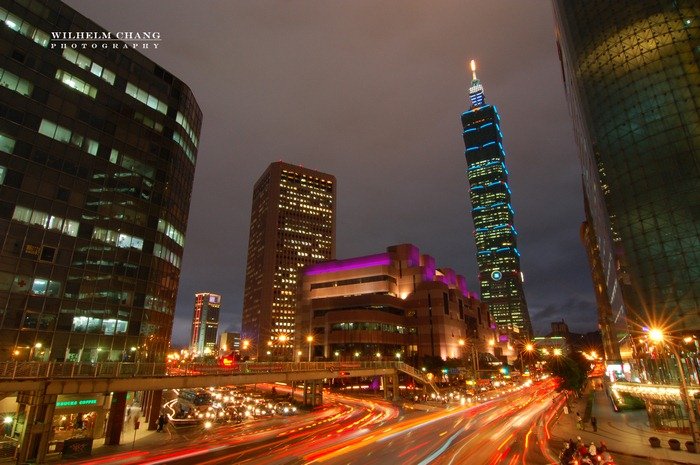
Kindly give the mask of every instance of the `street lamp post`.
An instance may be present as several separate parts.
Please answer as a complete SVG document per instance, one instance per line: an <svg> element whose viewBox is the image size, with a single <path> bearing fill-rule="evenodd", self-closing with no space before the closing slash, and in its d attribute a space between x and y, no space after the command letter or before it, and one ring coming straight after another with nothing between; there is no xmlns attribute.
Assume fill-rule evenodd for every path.
<svg viewBox="0 0 700 465"><path fill-rule="evenodd" d="M286 359L287 349L286 344L288 340L289 339L287 335L283 334L279 335L278 339L280 343L281 355L281 361L286 361Z"/></svg>
<svg viewBox="0 0 700 465"><path fill-rule="evenodd" d="M667 348L672 352L678 365L681 387L680 392L680 396L688 411L689 423L691 432L691 436L696 450L699 450L700 442L700 438L698 435L696 420L695 409L693 404L688 394L688 390L682 363L680 356L672 344L665 344L665 334L659 329L651 329L648 334L649 339L654 343L658 343Z"/></svg>
<svg viewBox="0 0 700 465"><path fill-rule="evenodd" d="M526 343L524 347L524 351L521 355L521 373L524 373L523 355L524 353L531 354L534 349L534 345L531 343Z"/></svg>
<svg viewBox="0 0 700 465"><path fill-rule="evenodd" d="M308 335L306 338L306 340L308 344L308 362L311 362L312 354L312 344L314 340L314 339L313 335Z"/></svg>

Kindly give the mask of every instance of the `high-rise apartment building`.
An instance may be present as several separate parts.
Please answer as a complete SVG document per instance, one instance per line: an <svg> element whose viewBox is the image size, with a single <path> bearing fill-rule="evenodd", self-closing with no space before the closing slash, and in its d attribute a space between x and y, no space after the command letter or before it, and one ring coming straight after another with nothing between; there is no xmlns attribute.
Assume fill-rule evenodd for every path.
<svg viewBox="0 0 700 465"><path fill-rule="evenodd" d="M629 321L631 331L641 331L645 326L664 325L667 331L700 331L700 48L700 3L691 0L638 2L630 0L614 2L554 0L554 6L563 77L578 144L583 173L585 195L590 209L590 222L597 241L597 248L606 283L606 295L614 320Z"/></svg>
<svg viewBox="0 0 700 465"><path fill-rule="evenodd" d="M184 83L131 47L115 49L81 39L51 39L53 32L104 34L104 30L60 1L3 1L0 10L0 279L0 359L88 361L109 360L163 360L170 341L202 115L191 91Z"/></svg>
<svg viewBox="0 0 700 465"><path fill-rule="evenodd" d="M279 357L290 355L293 344L299 270L306 265L335 258L335 230L336 180L334 176L283 162L275 162L270 165L254 186L247 262L242 325L242 339L249 342L248 356L256 358L269 352Z"/></svg>
<svg viewBox="0 0 700 465"><path fill-rule="evenodd" d="M215 354L221 302L221 295L204 292L195 294L195 298L190 345L190 349L195 353L199 355L204 355Z"/></svg>
<svg viewBox="0 0 700 465"><path fill-rule="evenodd" d="M523 290L523 274L520 267L520 254L517 248L517 233L514 223L514 212L511 206L511 191L509 185L499 117L496 107L486 103L482 86L475 73L475 62L471 61L473 78L469 91L470 109L462 114L463 137L466 149L465 154L468 167L467 173L470 187L471 211L475 228L474 235L476 243L481 299L486 305L500 329L518 333L525 338L532 336L531 322Z"/></svg>

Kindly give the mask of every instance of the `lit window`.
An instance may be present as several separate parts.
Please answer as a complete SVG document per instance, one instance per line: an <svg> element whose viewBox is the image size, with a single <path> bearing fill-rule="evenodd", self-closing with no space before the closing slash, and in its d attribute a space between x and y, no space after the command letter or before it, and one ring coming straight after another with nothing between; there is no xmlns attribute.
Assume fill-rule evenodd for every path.
<svg viewBox="0 0 700 465"><path fill-rule="evenodd" d="M167 114L168 108L166 104L144 90L139 88L130 82L128 82L126 88L125 92L132 97L150 107L163 114Z"/></svg>
<svg viewBox="0 0 700 465"><path fill-rule="evenodd" d="M15 146L15 140L4 134L0 133L0 151L7 153L12 154Z"/></svg>
<svg viewBox="0 0 700 465"><path fill-rule="evenodd" d="M68 48L63 50L62 56L68 61L85 70L89 70L94 75L101 78L113 86L115 79L115 73L95 63L89 58L72 49Z"/></svg>
<svg viewBox="0 0 700 465"><path fill-rule="evenodd" d="M70 74L65 71L59 69L56 73L55 77L67 86L89 96L94 99L97 94L97 90L95 87L91 86L82 80Z"/></svg>
<svg viewBox="0 0 700 465"><path fill-rule="evenodd" d="M49 35L45 32L35 27L18 17L8 12L8 11L0 7L0 21L4 23L8 27L14 31L17 32L38 44L44 47L48 46L50 39Z"/></svg>
<svg viewBox="0 0 700 465"><path fill-rule="evenodd" d="M48 120L44 119L40 123L39 133L58 141L74 145L93 155L96 155L99 148L98 142L73 132Z"/></svg>
<svg viewBox="0 0 700 465"><path fill-rule="evenodd" d="M21 78L8 71L4 70L0 67L0 85L26 96L30 96L33 86L30 81Z"/></svg>

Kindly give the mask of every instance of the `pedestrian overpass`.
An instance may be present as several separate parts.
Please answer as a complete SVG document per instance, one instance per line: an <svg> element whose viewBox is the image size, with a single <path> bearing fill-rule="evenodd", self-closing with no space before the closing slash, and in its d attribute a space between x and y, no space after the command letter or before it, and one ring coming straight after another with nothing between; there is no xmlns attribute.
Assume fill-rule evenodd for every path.
<svg viewBox="0 0 700 465"><path fill-rule="evenodd" d="M398 396L399 374L403 373L423 385L424 389L438 390L431 380L421 372L402 362L339 361L335 362L245 362L232 367L202 364L185 364L108 362L90 363L60 362L0 362L0 397L17 393L18 412L12 430L20 433L18 463L29 461L43 462L46 453L58 396L101 393L107 396L111 395L105 437L105 444L119 444L126 410L127 393L131 391L144 391L142 409L146 414L149 429L155 429L161 406L162 391L166 389L185 389L270 383L282 383L291 384L303 382L304 401L314 405L321 402L323 381L329 379L382 376L384 383L384 393L387 398L391 384L394 398Z"/></svg>

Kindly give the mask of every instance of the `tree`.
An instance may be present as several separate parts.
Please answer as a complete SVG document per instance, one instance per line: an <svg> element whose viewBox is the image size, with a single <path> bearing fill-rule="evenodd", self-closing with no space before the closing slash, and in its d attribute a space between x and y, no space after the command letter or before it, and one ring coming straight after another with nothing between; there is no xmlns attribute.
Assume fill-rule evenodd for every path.
<svg viewBox="0 0 700 465"><path fill-rule="evenodd" d="M580 390L585 383L590 368L589 363L579 352L573 352L567 356L548 360L548 362L553 375L558 377L563 381L558 390Z"/></svg>

